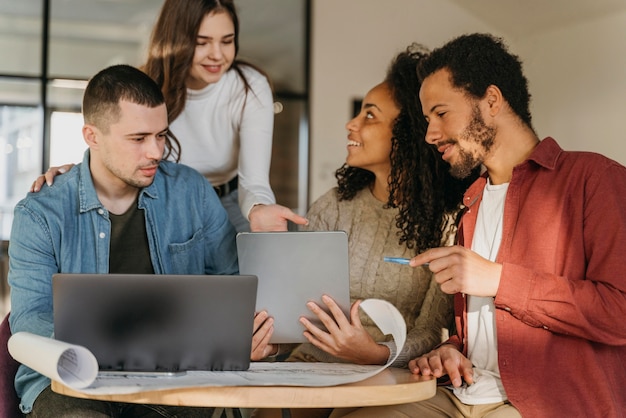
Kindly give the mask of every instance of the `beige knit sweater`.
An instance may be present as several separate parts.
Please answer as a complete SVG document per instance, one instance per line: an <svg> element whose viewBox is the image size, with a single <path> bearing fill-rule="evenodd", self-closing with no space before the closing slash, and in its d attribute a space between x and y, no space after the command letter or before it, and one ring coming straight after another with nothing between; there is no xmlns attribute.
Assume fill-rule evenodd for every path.
<svg viewBox="0 0 626 418"><path fill-rule="evenodd" d="M349 244L350 292L352 301L359 299L376 298L383 299L395 305L406 321L407 327L407 337L405 345L393 366L405 367L410 360L429 351L441 341L442 329L447 329L452 322L453 316L452 296L443 294L434 280L430 271L423 267L414 268L407 266L383 261L383 256L414 257L414 252L399 244L398 229L394 224L398 209L384 208L384 204L376 199L367 188L361 191L350 201L338 201L337 189L333 188L313 203L307 215L310 222L306 230L343 230L347 232ZM295 361L309 361L340 362L340 360L326 353L309 343L305 343L296 348L288 360ZM391 336L385 337L365 314L361 311L361 319L365 327L377 342L391 341Z"/></svg>

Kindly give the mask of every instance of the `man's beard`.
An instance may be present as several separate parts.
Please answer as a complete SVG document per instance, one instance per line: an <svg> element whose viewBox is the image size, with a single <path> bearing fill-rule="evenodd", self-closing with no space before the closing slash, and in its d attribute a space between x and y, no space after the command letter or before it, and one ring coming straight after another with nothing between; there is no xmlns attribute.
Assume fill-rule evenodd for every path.
<svg viewBox="0 0 626 418"><path fill-rule="evenodd" d="M473 110L472 119L464 131L460 134L459 138L465 142L473 142L480 145L483 148L482 157L477 151L469 152L459 146L459 161L452 165L450 171L452 176L460 179L465 178L472 174L474 169L483 163L483 156L489 153L494 143L496 132L496 128L487 126L484 121L476 104ZM459 144L458 139L455 143Z"/></svg>

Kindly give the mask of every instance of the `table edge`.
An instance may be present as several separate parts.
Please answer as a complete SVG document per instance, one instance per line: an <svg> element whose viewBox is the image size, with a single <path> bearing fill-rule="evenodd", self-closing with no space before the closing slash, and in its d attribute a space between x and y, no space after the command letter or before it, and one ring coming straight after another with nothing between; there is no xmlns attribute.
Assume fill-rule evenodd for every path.
<svg viewBox="0 0 626 418"><path fill-rule="evenodd" d="M377 375L362 381L335 386L316 387L304 386L205 386L167 389L116 395L93 395L74 390L58 382L52 381L52 390L57 393L73 397L106 401L148 404L176 405L216 407L255 408L322 408L355 407L410 403L430 398L436 394L436 381L433 377L414 376L406 369L387 368ZM405 380L401 383L377 382L386 378L393 380Z"/></svg>

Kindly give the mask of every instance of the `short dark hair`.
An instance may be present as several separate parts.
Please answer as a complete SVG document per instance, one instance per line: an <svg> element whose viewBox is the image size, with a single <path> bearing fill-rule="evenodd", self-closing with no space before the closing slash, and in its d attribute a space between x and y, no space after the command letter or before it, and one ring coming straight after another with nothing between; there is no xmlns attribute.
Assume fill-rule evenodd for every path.
<svg viewBox="0 0 626 418"><path fill-rule="evenodd" d="M119 101L123 100L151 107L156 107L164 103L164 96L154 81L143 72L129 65L114 65L102 70L92 77L87 86L83 98L82 111L85 123L94 125L107 132L110 124L116 122L120 115Z"/></svg>
<svg viewBox="0 0 626 418"><path fill-rule="evenodd" d="M84 122L95 126L104 132L108 132L109 126L120 119L120 101L125 101L153 108L165 104L164 97L158 85L146 74L140 70L129 65L121 64L105 68L91 78L84 93L82 107ZM174 154L180 155L180 147L177 140L170 134L166 143L166 157L172 153L173 149L172 139L175 146Z"/></svg>
<svg viewBox="0 0 626 418"><path fill-rule="evenodd" d="M442 68L450 71L452 85L466 92L471 98L482 98L490 84L498 87L515 114L532 129L531 116L529 109L531 95L528 90L528 82L522 71L522 64L518 56L511 54L502 39L488 34L475 33L460 36L450 41L440 48L434 49L426 59L422 60L418 68L418 76L421 81Z"/></svg>

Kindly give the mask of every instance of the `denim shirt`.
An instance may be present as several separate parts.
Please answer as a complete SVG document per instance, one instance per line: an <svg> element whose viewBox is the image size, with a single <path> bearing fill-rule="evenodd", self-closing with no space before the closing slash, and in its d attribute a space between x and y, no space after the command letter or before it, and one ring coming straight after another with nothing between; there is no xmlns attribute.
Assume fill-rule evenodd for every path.
<svg viewBox="0 0 626 418"><path fill-rule="evenodd" d="M53 337L52 291L51 278L54 273L107 273L109 265L110 235L111 225L108 212L98 199L89 169L89 150L87 150L82 163L75 166L66 174L56 177L53 186L44 186L39 193L31 193L16 205L9 247L10 265L8 280L11 287L11 308L10 325L13 333L24 331L48 337ZM156 274L238 274L235 231L210 183L196 171L183 165L162 161L152 184L140 190L137 207L144 210L151 261ZM15 378L16 391L21 399L21 411L29 413L37 396L50 384L50 380L21 364Z"/></svg>

